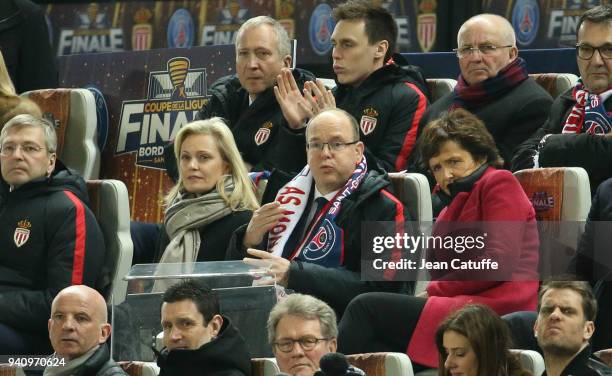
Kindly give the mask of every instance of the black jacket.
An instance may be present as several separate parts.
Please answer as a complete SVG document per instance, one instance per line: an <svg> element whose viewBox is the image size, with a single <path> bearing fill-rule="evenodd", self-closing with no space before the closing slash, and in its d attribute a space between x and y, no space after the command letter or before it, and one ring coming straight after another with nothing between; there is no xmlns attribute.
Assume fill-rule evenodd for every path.
<svg viewBox="0 0 612 376"><path fill-rule="evenodd" d="M241 334L233 325L228 318L224 316L222 328L217 338L195 350L186 350L180 349L169 351L163 349L156 362L160 368L159 376L180 376L185 375L194 376L198 375L215 376L251 376L250 354L245 341Z"/></svg>
<svg viewBox="0 0 612 376"><path fill-rule="evenodd" d="M221 261L225 260L227 246L231 238L234 231L239 227L249 222L252 215L252 211L236 211L200 229L200 236L202 240L198 254L197 261ZM155 261L158 262L170 241L169 237L164 226L162 225L156 249Z"/></svg>
<svg viewBox="0 0 612 376"><path fill-rule="evenodd" d="M85 183L82 178L66 168L58 161L55 170L50 178L43 178L29 182L10 192L6 182L0 178L0 322L14 328L47 333L47 322L53 297L62 289L72 284L82 284L94 286L101 273L99 265L104 265L105 249L103 236L95 217L87 206L88 199Z"/></svg>
<svg viewBox="0 0 612 376"><path fill-rule="evenodd" d="M572 96L572 87L555 99L550 111L550 115L544 125L519 147L512 163L512 169L517 170L534 167L533 158L539 147L539 167L582 167L587 170L595 188L599 183L612 175L612 137L584 134L561 134L564 125L571 110L576 103ZM608 99L605 103L606 110L612 113L612 100ZM551 134L541 146L539 143L546 134Z"/></svg>
<svg viewBox="0 0 612 376"><path fill-rule="evenodd" d="M395 54L393 58L395 63L385 65L371 74L362 84L355 88L345 85L338 85L333 91L338 107L350 113L360 125L360 139L365 143L368 153L368 161L370 165L377 164L389 172L404 170L416 144L419 123L429 103L429 92L424 76L417 67L409 65L401 55ZM368 121L376 125L368 127Z"/></svg>
<svg viewBox="0 0 612 376"><path fill-rule="evenodd" d="M336 221L337 225L343 229L345 256L343 268L329 268L310 263L293 260L290 266L287 287L301 293L313 295L329 304L340 317L351 299L362 293L373 291L399 291L406 285L396 282L374 282L361 280L361 273L362 257L367 258L371 256L368 250L363 249L361 244L362 222L369 221L394 221L399 226L400 222L409 221L409 214L400 201L393 197L387 190L390 184L386 174L376 170L369 170L366 176L357 190L342 201L341 210ZM245 225L236 231L228 249L228 259L240 259L246 256L246 250L242 245L247 226ZM267 237L259 248L266 249ZM278 183L270 182L269 187L279 187ZM291 257L284 254L285 258Z"/></svg>
<svg viewBox="0 0 612 376"><path fill-rule="evenodd" d="M482 120L494 139L501 155L504 160L506 168L510 168L510 164L517 147L544 123L548 114L553 101L551 95L532 79L528 78L505 95L484 107L468 109ZM456 94L452 92L433 103L421 121L423 127L429 122L438 118L443 111L449 111Z"/></svg>
<svg viewBox="0 0 612 376"><path fill-rule="evenodd" d="M101 345L92 355L92 356L84 362L81 366L74 370L73 376L127 376L126 372L110 358L108 347L107 347L106 343Z"/></svg>
<svg viewBox="0 0 612 376"><path fill-rule="evenodd" d="M612 254L609 249L612 242L612 179L608 179L599 185L593 198L591 208L585 225L585 229L580 241L578 249L570 264L568 272L577 276L579 280L589 281L593 285L598 303L598 312L595 322L595 332L592 339L592 345L595 350L612 348L612 322L610 318L612 314Z"/></svg>
<svg viewBox="0 0 612 376"><path fill-rule="evenodd" d="M49 41L49 34L43 10L32 2L28 0L2 0L0 4L0 49L2 53L10 75L18 93L43 88L57 88L58 81L55 54Z"/></svg>
<svg viewBox="0 0 612 376"><path fill-rule="evenodd" d="M595 358L591 357L591 350L590 346L587 346L579 353L572 360L561 373L561 376L607 376L612 375L612 369L604 363ZM546 371L541 375L545 376L547 375Z"/></svg>

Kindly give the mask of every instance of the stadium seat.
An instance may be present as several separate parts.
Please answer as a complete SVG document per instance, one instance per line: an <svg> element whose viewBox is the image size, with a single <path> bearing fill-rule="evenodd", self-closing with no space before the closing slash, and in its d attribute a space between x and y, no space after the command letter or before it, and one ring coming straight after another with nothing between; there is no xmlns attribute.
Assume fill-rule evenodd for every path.
<svg viewBox="0 0 612 376"><path fill-rule="evenodd" d="M361 369L369 376L412 376L414 375L411 361L405 353L381 352L379 353L368 353L347 355L347 359L350 364Z"/></svg>
<svg viewBox="0 0 612 376"><path fill-rule="evenodd" d="M513 349L509 351L519 355L519 359L521 364L525 370L529 371L533 376L538 376L542 375L545 370L545 365L544 361L542 357L538 352L531 350Z"/></svg>
<svg viewBox="0 0 612 376"><path fill-rule="evenodd" d="M545 168L521 170L514 173L534 207L539 224L540 236L540 271L545 273L544 277L565 272L565 268L576 250L580 237L584 230L584 226L591 204L590 184L587 172L581 167L562 167L560 168Z"/></svg>
<svg viewBox="0 0 612 376"><path fill-rule="evenodd" d="M576 84L579 78L575 75L570 73L542 73L538 74L528 74L532 78L550 94L554 98Z"/></svg>
<svg viewBox="0 0 612 376"><path fill-rule="evenodd" d="M426 177L419 173L396 172L398 173L389 173L389 177L393 185L395 194L408 210L412 220L419 223L419 232L429 235L431 231L432 217L432 203L429 183ZM419 271L416 277L415 290L415 294L425 291L429 278L429 274L425 269Z"/></svg>
<svg viewBox="0 0 612 376"><path fill-rule="evenodd" d="M128 192L124 183L117 180L88 180L87 184L90 201L90 206L102 230L108 255L103 275L104 280L99 282L98 287L102 288L106 298L109 302L112 294L114 305L118 304L124 300L127 290L127 283L124 279L131 267L133 252L133 247L130 232L130 209Z"/></svg>
<svg viewBox="0 0 612 376"><path fill-rule="evenodd" d="M58 137L58 145L57 154L59 159L67 166L76 170L85 179L95 179L99 177L101 154L97 142L97 124L95 99L92 93L86 89L46 89L26 92L21 95L30 99L39 105L45 117L50 118L54 121Z"/></svg>
<svg viewBox="0 0 612 376"><path fill-rule="evenodd" d="M432 103L439 99L445 95L453 91L457 83L457 81L453 79L443 78L432 78L430 79L426 79L427 84L431 94L431 99Z"/></svg>
<svg viewBox="0 0 612 376"><path fill-rule="evenodd" d="M157 376L160 370L156 363L152 362L128 361L122 361L118 363L126 373L131 376Z"/></svg>
<svg viewBox="0 0 612 376"><path fill-rule="evenodd" d="M318 80L322 81L325 87L331 90L332 89L333 89L337 86L335 80L330 78L318 78Z"/></svg>
<svg viewBox="0 0 612 376"><path fill-rule="evenodd" d="M276 362L275 358L252 358L251 361L251 370L252 368L251 375L254 376L275 376L281 372Z"/></svg>

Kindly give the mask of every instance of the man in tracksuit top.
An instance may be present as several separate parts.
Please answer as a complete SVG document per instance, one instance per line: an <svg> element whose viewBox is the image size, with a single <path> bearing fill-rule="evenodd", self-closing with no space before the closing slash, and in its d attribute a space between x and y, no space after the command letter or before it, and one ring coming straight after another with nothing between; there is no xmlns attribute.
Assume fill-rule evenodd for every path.
<svg viewBox="0 0 612 376"><path fill-rule="evenodd" d="M368 161L379 165L389 172L406 169L407 162L415 147L419 122L428 105L428 91L424 76L416 67L407 65L405 60L398 54L394 54L397 35L397 27L391 14L383 8L371 5L369 1L353 0L334 8L333 15L337 23L331 38L333 46L333 69L336 75L337 86L331 97L321 83L306 82L305 91L302 98L288 70L283 70L278 86L277 98L290 127L298 129L305 126L305 121L324 108L337 107L347 111L360 123L360 140L365 143Z"/></svg>
<svg viewBox="0 0 612 376"><path fill-rule="evenodd" d="M0 134L0 162L1 166L0 193L0 354L40 354L49 348L46 323L50 315L51 304L54 297L64 287L74 284L94 285L104 262L105 250L103 236L94 216L86 205L87 193L83 179L64 167L56 158L57 139L53 125L45 120L24 114L16 116L5 124Z"/></svg>
<svg viewBox="0 0 612 376"><path fill-rule="evenodd" d="M236 33L236 74L223 77L216 81L209 90L210 98L198 115L201 120L216 116L224 118L233 134L240 152L249 170L256 171L278 169L293 173L299 172L306 162L303 133L289 128L274 96L273 87L282 68L290 68L292 60L290 40L284 28L275 20L267 16L259 16L247 20ZM166 167L170 176L177 179L176 164L172 146L165 149ZM292 75L302 88L304 81L315 79L311 72L295 68Z"/></svg>

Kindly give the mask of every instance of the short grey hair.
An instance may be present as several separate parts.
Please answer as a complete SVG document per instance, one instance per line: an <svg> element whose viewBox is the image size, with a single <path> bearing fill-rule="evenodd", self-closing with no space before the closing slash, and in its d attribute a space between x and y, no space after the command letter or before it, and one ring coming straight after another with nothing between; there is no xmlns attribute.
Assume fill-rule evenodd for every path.
<svg viewBox="0 0 612 376"><path fill-rule="evenodd" d="M0 145L3 144L8 132L13 129L24 127L30 127L39 128L43 130L45 141L45 145L48 153L55 153L57 149L57 137L54 125L48 119L33 116L29 114L20 114L12 118L4 125L0 134Z"/></svg>
<svg viewBox="0 0 612 376"><path fill-rule="evenodd" d="M277 49L281 59L288 55L291 55L291 42L285 28L276 20L268 16L258 16L249 19L241 25L236 34L235 44L236 52L238 52L238 45L243 33L248 29L252 27L257 27L263 25L268 25L272 27L277 37Z"/></svg>
<svg viewBox="0 0 612 376"><path fill-rule="evenodd" d="M279 322L283 317L288 315L295 316L308 320L319 320L322 336L326 338L337 338L338 334L336 314L330 306L323 301L309 295L296 293L289 295L276 304L270 313L267 324L268 340L270 344L274 343L276 338L276 328Z"/></svg>
<svg viewBox="0 0 612 376"><path fill-rule="evenodd" d="M496 31L501 31L500 35L501 35L505 43L516 47L516 37L514 29L509 21L505 18L499 15L486 13L482 13L474 16L470 18L462 24L457 34L457 43L459 48L461 42L460 38L463 33L467 27L472 23L479 20L485 20L496 25Z"/></svg>
<svg viewBox="0 0 612 376"><path fill-rule="evenodd" d="M360 141L360 132L359 125L356 120L351 114L344 110L339 108L329 108L320 112L308 121L305 132L305 137L308 141L308 135L310 126L313 122L316 119L322 114L330 112L336 113L342 116L348 120L351 126L352 131L355 141Z"/></svg>

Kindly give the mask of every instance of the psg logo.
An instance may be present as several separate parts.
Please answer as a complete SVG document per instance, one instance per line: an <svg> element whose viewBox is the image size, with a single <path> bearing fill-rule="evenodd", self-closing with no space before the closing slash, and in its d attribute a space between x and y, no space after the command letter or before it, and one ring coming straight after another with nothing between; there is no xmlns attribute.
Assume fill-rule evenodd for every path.
<svg viewBox="0 0 612 376"><path fill-rule="evenodd" d="M329 219L324 219L320 226L311 240L304 249L303 254L304 258L309 261L314 261L319 260L325 257L335 248L337 241L335 232L332 224Z"/></svg>

